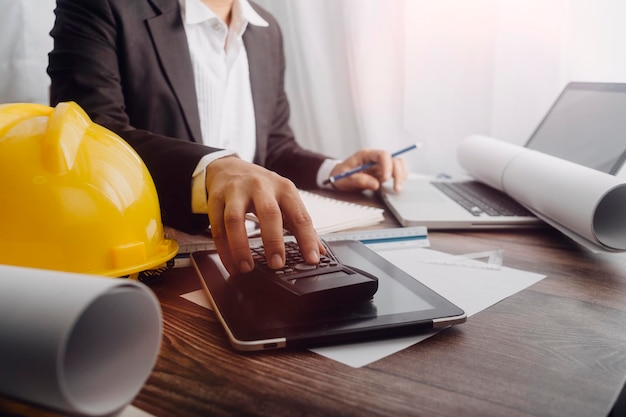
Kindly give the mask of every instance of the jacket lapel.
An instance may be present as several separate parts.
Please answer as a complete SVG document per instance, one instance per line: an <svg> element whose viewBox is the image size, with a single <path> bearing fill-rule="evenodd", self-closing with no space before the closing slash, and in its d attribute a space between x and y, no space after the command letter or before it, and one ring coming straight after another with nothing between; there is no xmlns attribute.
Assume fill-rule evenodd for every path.
<svg viewBox="0 0 626 417"><path fill-rule="evenodd" d="M182 20L177 0L150 0L162 12L146 21L164 72L177 98L189 130L191 132L193 141L202 143L202 139L192 65Z"/></svg>
<svg viewBox="0 0 626 417"><path fill-rule="evenodd" d="M266 159L267 141L268 133L270 130L271 117L268 113L270 110L267 104L269 92L267 82L267 77L270 72L270 63L266 53L269 47L269 42L268 33L265 28L249 25L244 33L243 38L248 59L253 104L255 113L257 145L257 150L255 162L263 165Z"/></svg>

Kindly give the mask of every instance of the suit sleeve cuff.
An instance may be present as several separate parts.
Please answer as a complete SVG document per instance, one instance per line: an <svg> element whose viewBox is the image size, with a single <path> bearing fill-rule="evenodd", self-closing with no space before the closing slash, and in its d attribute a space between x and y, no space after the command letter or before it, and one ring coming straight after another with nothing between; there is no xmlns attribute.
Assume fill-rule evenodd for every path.
<svg viewBox="0 0 626 417"><path fill-rule="evenodd" d="M324 181L330 177L330 174L337 164L341 163L341 160L327 159L324 160L317 173L316 182L319 188L326 189L331 189L333 188L331 184L324 184Z"/></svg>
<svg viewBox="0 0 626 417"><path fill-rule="evenodd" d="M191 193L192 199L191 205L193 214L206 214L208 211L208 197L206 189L206 167L212 162L223 157L235 155L235 151L221 150L206 155L200 159L192 175L192 189Z"/></svg>

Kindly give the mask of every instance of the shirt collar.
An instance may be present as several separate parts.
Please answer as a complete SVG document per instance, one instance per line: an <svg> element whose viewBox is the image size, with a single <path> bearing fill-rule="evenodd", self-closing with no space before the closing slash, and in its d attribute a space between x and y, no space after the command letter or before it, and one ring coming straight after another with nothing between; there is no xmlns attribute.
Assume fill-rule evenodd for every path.
<svg viewBox="0 0 626 417"><path fill-rule="evenodd" d="M239 4L239 8L241 15L242 19L246 21L250 24L257 26L265 27L270 26L254 9L247 0L235 0L235 2Z"/></svg>
<svg viewBox="0 0 626 417"><path fill-rule="evenodd" d="M218 18L212 10L199 0L179 0L184 23L188 25L195 24ZM247 0L236 0L233 4L233 11L232 22L241 22L241 26L245 27L247 23L257 26L261 26L266 27L270 25L254 10Z"/></svg>

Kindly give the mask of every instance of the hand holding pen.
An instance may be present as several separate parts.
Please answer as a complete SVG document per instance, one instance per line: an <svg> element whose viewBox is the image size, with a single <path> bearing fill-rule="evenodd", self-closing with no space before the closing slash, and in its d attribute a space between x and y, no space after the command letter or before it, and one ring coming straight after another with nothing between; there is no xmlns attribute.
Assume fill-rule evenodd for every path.
<svg viewBox="0 0 626 417"><path fill-rule="evenodd" d="M407 167L404 160L397 157L411 150L419 148L422 144L414 144L390 154L381 150L373 150L365 149L358 152L336 166L331 173L331 177L324 181L324 184L332 184L334 188L345 191L353 191L367 189L375 190L379 188L380 184L392 178L394 179L394 187L398 192L408 175Z"/></svg>

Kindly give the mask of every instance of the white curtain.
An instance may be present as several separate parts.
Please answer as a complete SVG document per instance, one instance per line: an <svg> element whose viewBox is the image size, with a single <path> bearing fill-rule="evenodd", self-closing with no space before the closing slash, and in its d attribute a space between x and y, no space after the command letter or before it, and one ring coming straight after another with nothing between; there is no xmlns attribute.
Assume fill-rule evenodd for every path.
<svg viewBox="0 0 626 417"><path fill-rule="evenodd" d="M287 88L292 110L292 126L301 144L337 157L344 157L363 146L380 147L393 151L415 141L425 143L423 149L406 156L413 171L434 174L443 172L454 174L460 171L456 158L456 146L468 134L481 133L519 144L526 141L566 83L570 81L601 81L626 82L626 56L623 45L626 35L626 2L620 0L257 0L275 15L283 28L287 58Z"/></svg>
<svg viewBox="0 0 626 417"><path fill-rule="evenodd" d="M623 51L626 38L626 1L619 0L257 0L277 17L284 31L287 60L287 92L291 101L292 125L300 143L340 159L365 146L396 150L418 140L426 145L420 150L406 155L412 170L434 174L444 172L453 174L460 170L456 161L456 145L468 134L481 133L519 144L525 142L567 81L601 81L626 82L626 55ZM45 71L52 40L48 34L53 22L54 0L0 0L0 103L21 101L47 103L49 79Z"/></svg>
<svg viewBox="0 0 626 417"><path fill-rule="evenodd" d="M49 104L49 87L50 81L46 71L48 59L48 52L52 49L53 41L49 34L53 25L55 0L0 0L0 103L23 102L32 102L44 104Z"/></svg>
<svg viewBox="0 0 626 417"><path fill-rule="evenodd" d="M279 21L284 33L287 58L287 88L292 110L292 125L300 142L309 147L337 157L345 157L364 146L391 148L400 144L410 144L417 139L404 128L401 109L403 105L404 19L405 5L403 1L376 0L265 0L259 2L274 14Z"/></svg>

